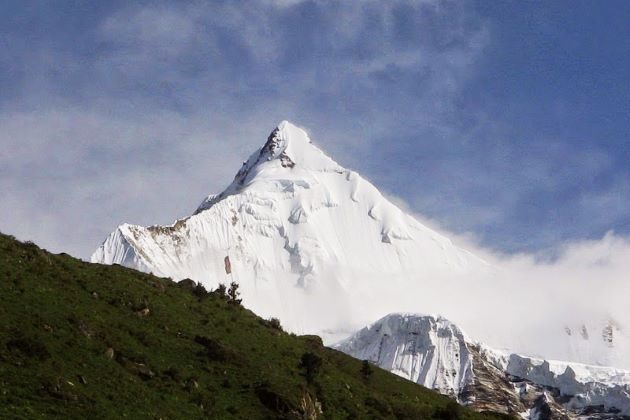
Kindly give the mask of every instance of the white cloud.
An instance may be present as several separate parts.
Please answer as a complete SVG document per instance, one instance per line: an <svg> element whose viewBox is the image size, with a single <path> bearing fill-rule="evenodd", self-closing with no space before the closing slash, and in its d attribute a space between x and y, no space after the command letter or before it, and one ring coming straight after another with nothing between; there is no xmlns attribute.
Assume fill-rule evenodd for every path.
<svg viewBox="0 0 630 420"><path fill-rule="evenodd" d="M627 349L630 344L630 312L626 309L630 295L630 238L617 235L611 231L600 238L567 242L553 250L529 253L507 254L490 249L480 244L474 233L459 235L444 229L437 221L415 214L416 219L450 239L458 246L471 252L490 264L492 270L478 269L461 274L453 273L438 274L418 280L417 284L401 293L392 294L390 289L396 282L392 278L384 283L382 291L374 293L382 299L372 302L362 315L373 321L387 313L402 311L441 314L460 325L472 338L493 346L551 359L565 360L617 366L630 369L630 360ZM610 348L602 338L603 329L610 321L615 325L614 347ZM412 215L413 211L402 199L389 195L388 199ZM591 341L585 342L579 333L583 326L589 331ZM565 328L571 329L575 335L568 337Z"/></svg>

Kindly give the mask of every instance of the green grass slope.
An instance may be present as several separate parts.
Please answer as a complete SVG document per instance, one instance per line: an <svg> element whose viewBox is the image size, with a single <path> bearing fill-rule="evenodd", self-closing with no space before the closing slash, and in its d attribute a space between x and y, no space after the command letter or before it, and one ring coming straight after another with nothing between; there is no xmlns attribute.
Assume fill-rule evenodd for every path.
<svg viewBox="0 0 630 420"><path fill-rule="evenodd" d="M362 362L323 346L317 337L301 337L286 333L247 310L214 293L205 296L171 281L117 266L104 266L86 263L63 254L53 255L30 243L22 243L0 233L0 418L92 418L167 419L222 418L351 418L468 419L501 418L497 415L474 413L431 391L375 367L371 375L362 374ZM305 353L313 360L309 381L301 361Z"/></svg>

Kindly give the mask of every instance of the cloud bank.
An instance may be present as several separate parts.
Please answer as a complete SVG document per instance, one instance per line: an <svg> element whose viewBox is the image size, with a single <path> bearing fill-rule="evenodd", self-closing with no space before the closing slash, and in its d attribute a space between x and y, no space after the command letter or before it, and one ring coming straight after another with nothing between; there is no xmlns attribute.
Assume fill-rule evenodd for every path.
<svg viewBox="0 0 630 420"><path fill-rule="evenodd" d="M417 215L418 220L450 238L458 245L478 256L489 264L489 270L479 269L462 274L452 273L440 273L417 280L411 290L392 294L390 288L404 279L386 279L381 281L383 289L373 293L380 298L372 299L360 316L374 320L391 312L402 312L440 314L461 326L471 338L497 348L543 358L613 366L630 370L630 361L627 350L630 345L630 314L627 310L627 302L630 295L630 240L611 231L598 239L571 242L550 252L511 254L499 253L481 245L471 236L459 236L441 229L437 223ZM394 198L394 202L405 209L404 201Z"/></svg>

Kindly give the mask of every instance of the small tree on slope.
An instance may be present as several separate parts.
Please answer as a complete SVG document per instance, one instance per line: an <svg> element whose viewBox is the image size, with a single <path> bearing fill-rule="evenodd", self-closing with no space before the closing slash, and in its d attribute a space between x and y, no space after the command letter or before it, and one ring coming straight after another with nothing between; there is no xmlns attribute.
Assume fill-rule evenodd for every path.
<svg viewBox="0 0 630 420"><path fill-rule="evenodd" d="M228 296L228 303L234 304L235 305L239 305L242 301L243 300L238 297L240 296L240 292L238 291L239 285L235 282L231 282L229 288L227 292Z"/></svg>
<svg viewBox="0 0 630 420"><path fill-rule="evenodd" d="M311 352L307 352L302 355L301 360L299 367L305 370L304 375L308 384L312 384L321 367L322 363L322 359L317 355Z"/></svg>

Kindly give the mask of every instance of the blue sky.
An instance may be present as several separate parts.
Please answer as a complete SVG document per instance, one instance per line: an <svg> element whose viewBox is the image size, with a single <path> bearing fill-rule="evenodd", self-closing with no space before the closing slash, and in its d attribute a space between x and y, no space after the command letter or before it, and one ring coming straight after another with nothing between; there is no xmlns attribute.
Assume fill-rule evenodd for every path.
<svg viewBox="0 0 630 420"><path fill-rule="evenodd" d="M227 186L243 159L260 145L277 122L286 118L308 129L313 140L344 166L355 169L387 193L404 200L410 208L448 231L472 237L483 246L505 253L550 251L573 241L601 238L609 229L625 237L630 229L630 1L548 1L542 2L476 1L310 1L106 2L3 1L0 8L0 230L54 249L86 258L118 223L127 222L142 224L167 223L191 213L203 197Z"/></svg>

